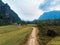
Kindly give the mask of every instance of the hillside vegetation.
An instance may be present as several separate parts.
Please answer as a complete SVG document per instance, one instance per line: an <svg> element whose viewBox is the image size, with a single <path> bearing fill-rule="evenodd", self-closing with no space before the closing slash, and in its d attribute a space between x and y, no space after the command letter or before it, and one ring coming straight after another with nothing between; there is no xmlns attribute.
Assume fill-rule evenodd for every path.
<svg viewBox="0 0 60 45"><path fill-rule="evenodd" d="M60 43L59 44L60 40L60 23L57 23L60 21L56 22L57 20L52 21L54 20L52 20L48 21L50 20L46 20L44 21L38 21L37 24L38 30L39 32L38 37L39 35L38 40L40 45L59 45Z"/></svg>
<svg viewBox="0 0 60 45"><path fill-rule="evenodd" d="M45 12L40 16L38 20L45 20L52 19L50 20L55 19L60 19L60 11L56 10L53 11Z"/></svg>

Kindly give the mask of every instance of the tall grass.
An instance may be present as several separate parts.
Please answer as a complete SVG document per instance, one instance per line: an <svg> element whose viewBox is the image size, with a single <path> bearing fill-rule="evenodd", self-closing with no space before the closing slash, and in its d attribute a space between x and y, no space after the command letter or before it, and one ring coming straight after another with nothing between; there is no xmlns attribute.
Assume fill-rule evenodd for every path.
<svg viewBox="0 0 60 45"><path fill-rule="evenodd" d="M0 27L0 45L22 45L26 42L28 37L30 34L32 30L32 28L28 26L23 27L25 26L17 26L11 25L13 26L6 26Z"/></svg>
<svg viewBox="0 0 60 45"><path fill-rule="evenodd" d="M56 37L51 39L47 44L48 45L60 45L60 36L56 36Z"/></svg>

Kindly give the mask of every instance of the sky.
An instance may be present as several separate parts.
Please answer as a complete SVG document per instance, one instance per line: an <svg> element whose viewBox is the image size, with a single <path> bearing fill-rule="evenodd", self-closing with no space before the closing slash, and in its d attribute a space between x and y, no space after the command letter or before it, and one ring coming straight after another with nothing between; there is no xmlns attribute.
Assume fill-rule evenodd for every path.
<svg viewBox="0 0 60 45"><path fill-rule="evenodd" d="M21 19L27 21L31 21L39 18L44 12L56 10L60 10L60 0L2 0L3 2L8 4L11 8L11 9L15 11Z"/></svg>

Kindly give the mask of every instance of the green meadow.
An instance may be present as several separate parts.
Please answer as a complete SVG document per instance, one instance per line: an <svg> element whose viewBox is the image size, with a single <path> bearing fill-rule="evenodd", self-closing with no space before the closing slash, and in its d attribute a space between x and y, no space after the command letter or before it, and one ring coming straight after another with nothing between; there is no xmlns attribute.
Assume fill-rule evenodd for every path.
<svg viewBox="0 0 60 45"><path fill-rule="evenodd" d="M26 43L27 40L30 34L31 34L32 28L28 26L21 26L13 25L9 25L7 26L0 26L0 45L24 45L22 44Z"/></svg>

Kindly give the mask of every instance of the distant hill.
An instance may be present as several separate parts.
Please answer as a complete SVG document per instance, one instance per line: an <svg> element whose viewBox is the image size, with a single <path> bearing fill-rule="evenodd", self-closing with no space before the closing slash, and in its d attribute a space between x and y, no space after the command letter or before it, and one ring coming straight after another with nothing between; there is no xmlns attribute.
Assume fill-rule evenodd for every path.
<svg viewBox="0 0 60 45"><path fill-rule="evenodd" d="M0 25L4 25L8 24L17 23L21 21L21 20L16 13L12 10L10 8L8 4L5 4L0 0Z"/></svg>
<svg viewBox="0 0 60 45"><path fill-rule="evenodd" d="M50 20L55 19L60 19L60 11L49 11L51 12L46 12L40 16L38 20L49 20L52 19Z"/></svg>

